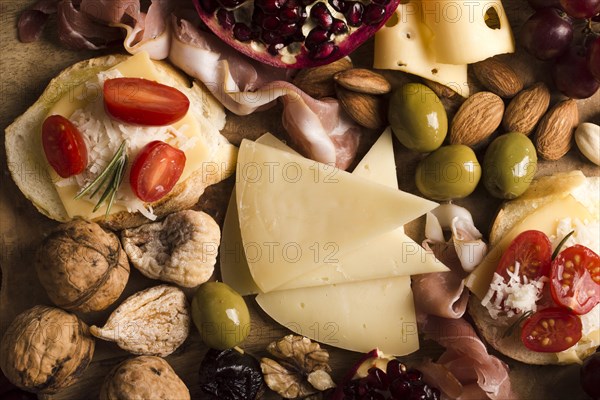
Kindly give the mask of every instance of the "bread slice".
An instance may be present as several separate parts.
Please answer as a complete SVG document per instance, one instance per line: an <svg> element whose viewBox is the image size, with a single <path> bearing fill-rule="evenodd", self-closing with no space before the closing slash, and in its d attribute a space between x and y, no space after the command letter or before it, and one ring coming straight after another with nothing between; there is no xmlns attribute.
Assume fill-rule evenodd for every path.
<svg viewBox="0 0 600 400"><path fill-rule="evenodd" d="M579 170L567 173L562 173L536 180L522 197L505 203L500 210L492 227L490 235L490 245L494 245L525 216L540 207L556 199L572 194L589 208L597 207L600 181L600 177L585 177ZM576 358L568 362L560 362L556 353L544 353L531 351L524 346L520 339L520 329L513 329L510 335L506 335L507 330L515 318L509 322L504 319L493 319L486 308L481 305L481 300L473 295L469 299L468 311L481 335L492 347L510 358L529 364L544 365L576 362ZM583 346L573 348L581 360L595 352L595 347L585 349ZM596 199L591 201L589 207L586 201L588 199ZM597 210L593 208L593 214L597 216Z"/></svg>
<svg viewBox="0 0 600 400"><path fill-rule="evenodd" d="M65 222L70 219L54 186L51 181L41 143L41 125L55 102L75 86L87 81L102 71L110 68L125 60L129 56L121 55L110 55L82 61L66 69L51 81L39 99L22 115L5 129L5 141L8 165L13 179L23 194L41 213L54 220ZM206 89L194 83L191 86L185 76L166 63L154 61L155 65L161 77L187 95L190 100L190 110L199 118L209 118L215 128L214 132L202 132L204 140L210 148L211 159L207 160L222 169L216 173L207 174L206 171L195 171L186 180L179 182L169 194L151 205L155 214L160 217L175 211L189 208L196 204L206 187L228 177L234 172L237 149L218 133L225 123L225 114L223 108ZM106 218L95 218L98 222L109 228L117 230L140 225L148 221L142 214L121 211L110 215Z"/></svg>

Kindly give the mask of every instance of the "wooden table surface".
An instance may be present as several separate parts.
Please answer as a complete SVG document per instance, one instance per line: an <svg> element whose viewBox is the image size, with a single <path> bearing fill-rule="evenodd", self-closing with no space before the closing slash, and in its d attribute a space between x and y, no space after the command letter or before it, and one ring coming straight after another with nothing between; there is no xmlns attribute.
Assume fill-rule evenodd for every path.
<svg viewBox="0 0 600 400"><path fill-rule="evenodd" d="M0 265L2 269L2 283L0 295L0 336L17 314L36 304L51 304L38 280L33 267L33 253L43 237L56 223L40 215L22 195L12 181L8 172L2 139L0 163ZM2 0L0 4L1 27L0 40L1 51L0 64L0 127L2 131L35 101L49 81L64 68L79 60L99 55L99 52L73 52L59 47L56 35L56 25L51 22L38 43L20 44L16 38L16 19L20 11L34 1ZM579 367L530 366L506 359L511 368L511 381L522 399L572 399L585 398L580 388L578 379ZM95 356L87 371L77 383L52 398L59 399L87 399L96 397L103 378L112 367L130 355L110 343L97 340ZM203 398L198 386L198 368L206 349L195 331L181 348L166 358L189 387L194 398ZM280 109L276 108L267 112L244 117L229 116L224 133L233 143L238 144L242 136L256 138L266 130L285 136L278 117ZM289 333L259 310L252 297L247 297L253 322L251 334L243 346L251 353L261 355L268 343ZM477 225L485 232L489 227L499 202L491 198L480 188L468 199L460 203L472 209ZM233 181L229 180L208 191L196 208L202 208L210 202L209 211L221 223ZM520 53L505 57L520 73L528 84L540 79L548 81L548 75L542 64ZM566 158L556 163L540 163L540 174L546 174L560 170L583 169L588 174L600 174L599 169L583 159L577 151L573 149ZM417 156L400 149L396 142L399 181L402 189L415 192L413 173ZM515 34L531 12L522 0L505 0L504 5L509 15ZM328 347L331 353L331 364L337 379L358 358L359 354ZM578 103L583 121L600 122L600 92L592 98ZM157 283L143 277L132 267L131 278L121 299L139 290ZM434 343L423 341L421 351L402 359L409 364L423 357L437 357L441 349ZM108 311L82 316L86 322L102 324L112 307ZM368 43L357 51L363 55L357 60L370 60L373 43ZM403 80L403 73L387 73L392 81L397 82ZM41 179L38 171L20 171L28 175L28 179ZM370 134L364 141L363 151L375 138ZM215 205L214 198L224 199Z"/></svg>

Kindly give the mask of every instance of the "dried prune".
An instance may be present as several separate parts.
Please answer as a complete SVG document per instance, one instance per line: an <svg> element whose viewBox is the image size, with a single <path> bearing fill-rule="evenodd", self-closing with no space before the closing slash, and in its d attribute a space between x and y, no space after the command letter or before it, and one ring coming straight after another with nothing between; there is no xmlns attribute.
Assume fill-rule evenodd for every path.
<svg viewBox="0 0 600 400"><path fill-rule="evenodd" d="M264 383L259 361L247 353L241 353L235 349L218 350L214 349L210 349L206 354L200 366L200 385L203 392L213 396L214 399L225 400L250 400L258 398L260 393L264 390Z"/></svg>

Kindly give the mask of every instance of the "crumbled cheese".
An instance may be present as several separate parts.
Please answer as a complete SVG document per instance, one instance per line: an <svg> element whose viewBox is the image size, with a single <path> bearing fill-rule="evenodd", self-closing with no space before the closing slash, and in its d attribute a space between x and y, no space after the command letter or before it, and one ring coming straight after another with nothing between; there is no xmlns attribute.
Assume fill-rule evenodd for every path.
<svg viewBox="0 0 600 400"><path fill-rule="evenodd" d="M582 221L578 219L565 218L558 221L556 234L551 236L550 238L554 250L565 236L572 231L574 231L573 235L568 239L563 246L563 249L578 244L585 246L589 248L598 254L600 254L600 235L597 233L600 232L600 221Z"/></svg>
<svg viewBox="0 0 600 400"><path fill-rule="evenodd" d="M518 275L520 266L517 261L514 272L507 270L509 277L507 282L500 274L495 273L486 296L482 300L481 304L487 308L492 318L497 319L501 314L509 317L529 311L535 312L537 308L536 303L541 297L544 285L548 278L544 276L538 280L529 281L527 277Z"/></svg>
<svg viewBox="0 0 600 400"><path fill-rule="evenodd" d="M129 158L129 164L126 169L125 176L129 176L131 164L142 148L150 142L157 140L166 142L184 151L194 146L199 138L186 136L185 131L189 128L186 124L178 130L171 126L141 126L129 124L116 120L107 115L102 100L102 86L107 79L123 77L117 69L100 72L97 76L97 80L86 81L88 93L98 93L96 101L91 101L84 108L76 110L70 117L71 121L81 132L88 151L88 166L84 172L75 176L59 180L55 185L62 186L76 185L80 188L84 187L95 179L105 168L123 141L127 140L127 150ZM131 212L139 212L147 218L156 219L152 209L136 197L129 185L124 184L120 187L115 200L115 204L123 206ZM96 204L101 193L90 199L86 197L82 199Z"/></svg>

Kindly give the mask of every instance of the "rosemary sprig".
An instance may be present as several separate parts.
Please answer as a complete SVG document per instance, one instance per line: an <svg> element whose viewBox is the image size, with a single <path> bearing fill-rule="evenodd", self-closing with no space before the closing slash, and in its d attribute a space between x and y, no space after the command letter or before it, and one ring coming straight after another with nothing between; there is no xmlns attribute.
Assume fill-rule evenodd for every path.
<svg viewBox="0 0 600 400"><path fill-rule="evenodd" d="M534 313L531 309L521 315L515 322L508 327L502 336L504 338L508 337L508 336L512 335L513 332L521 323L523 321L529 317Z"/></svg>
<svg viewBox="0 0 600 400"><path fill-rule="evenodd" d="M104 190L93 210L95 212L107 201L105 216L108 216L114 202L118 189L122 182L128 158L126 150L126 141L123 141L117 150L115 154L103 171L79 193L74 198L79 199L91 192L88 198L93 198L103 187Z"/></svg>
<svg viewBox="0 0 600 400"><path fill-rule="evenodd" d="M563 238L554 251L551 257L552 260L554 260L560 252L561 249L569 238L574 234L574 230L570 232Z"/></svg>

